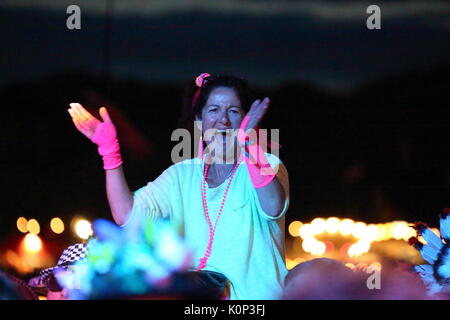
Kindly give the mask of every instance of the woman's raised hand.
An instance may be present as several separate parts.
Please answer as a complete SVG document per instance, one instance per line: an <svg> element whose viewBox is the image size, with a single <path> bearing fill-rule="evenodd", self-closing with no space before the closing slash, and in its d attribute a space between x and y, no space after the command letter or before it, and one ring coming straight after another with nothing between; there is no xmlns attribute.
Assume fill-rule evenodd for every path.
<svg viewBox="0 0 450 320"><path fill-rule="evenodd" d="M89 138L91 141L98 127L101 122L86 110L81 104L77 103L69 103L70 107L68 111L71 116L74 123L77 129L88 138ZM100 115L104 121L111 121L109 116L105 108L100 108Z"/></svg>
<svg viewBox="0 0 450 320"><path fill-rule="evenodd" d="M100 108L99 112L103 122L102 122L93 116L79 103L70 103L70 108L68 110L76 127L79 131L93 142L98 145L98 152L103 157L104 165L104 169L112 169L116 168L122 164L120 153L120 149L116 129L111 120L105 107Z"/></svg>
<svg viewBox="0 0 450 320"><path fill-rule="evenodd" d="M248 121L243 129L246 131L250 129L255 129L259 126L258 125L264 116L268 109L270 101L267 97L262 100L256 99L252 104L246 116L249 118Z"/></svg>

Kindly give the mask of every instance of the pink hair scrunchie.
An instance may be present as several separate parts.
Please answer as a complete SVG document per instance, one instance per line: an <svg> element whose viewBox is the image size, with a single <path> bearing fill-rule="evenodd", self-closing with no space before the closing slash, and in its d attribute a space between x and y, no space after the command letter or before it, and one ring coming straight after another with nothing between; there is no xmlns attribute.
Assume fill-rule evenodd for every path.
<svg viewBox="0 0 450 320"><path fill-rule="evenodd" d="M202 86L203 86L204 79L211 76L209 73L202 73L197 77L195 81L196 85L199 89L196 91L192 100L192 109L193 111L194 107L197 103L200 96Z"/></svg>
<svg viewBox="0 0 450 320"><path fill-rule="evenodd" d="M205 78L212 76L208 73L202 73L196 78L195 82L197 86L197 87L201 88L203 84Z"/></svg>

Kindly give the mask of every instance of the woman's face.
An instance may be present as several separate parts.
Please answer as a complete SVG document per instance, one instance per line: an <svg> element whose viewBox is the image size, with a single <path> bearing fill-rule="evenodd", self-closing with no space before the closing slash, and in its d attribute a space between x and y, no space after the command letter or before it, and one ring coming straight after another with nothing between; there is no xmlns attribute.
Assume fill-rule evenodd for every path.
<svg viewBox="0 0 450 320"><path fill-rule="evenodd" d="M234 89L227 87L218 87L212 90L201 112L204 132L209 129L219 129L217 130L236 129L239 127L244 115L239 97Z"/></svg>
<svg viewBox="0 0 450 320"><path fill-rule="evenodd" d="M211 149L214 146L209 144L211 143L215 144L216 150L224 151L215 154L218 156L220 154L224 155L229 153L235 146L232 142L236 143L236 138L237 130L228 130L231 129L237 129L239 128L245 113L241 106L240 100L235 90L228 87L218 87L212 90L201 113L202 119L202 129L204 137L204 140Z"/></svg>

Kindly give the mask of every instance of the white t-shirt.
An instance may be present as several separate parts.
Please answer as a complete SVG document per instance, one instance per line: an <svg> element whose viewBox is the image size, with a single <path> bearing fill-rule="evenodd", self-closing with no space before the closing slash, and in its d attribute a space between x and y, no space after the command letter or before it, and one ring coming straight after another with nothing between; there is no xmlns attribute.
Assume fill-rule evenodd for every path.
<svg viewBox="0 0 450 320"><path fill-rule="evenodd" d="M266 214L261 207L256 191L251 181L245 162L239 164L229 189L227 199L217 225L211 254L204 269L222 273L230 280L230 299L249 299L266 300L279 298L282 292L282 285L287 272L285 261L284 236L285 214L289 204L289 184L287 170L277 157L266 153L269 162L274 169L278 165L277 178L283 188L286 197L283 211L278 217L272 217ZM135 219L169 218L177 227L189 247L193 249L195 257L192 268L196 268L206 249L209 239L209 230L203 210L201 187L203 175L203 163L198 157L180 162L171 166L156 179L134 193L134 203L125 226ZM214 225L217 215L229 178L216 188L207 188L207 203L212 224Z"/></svg>

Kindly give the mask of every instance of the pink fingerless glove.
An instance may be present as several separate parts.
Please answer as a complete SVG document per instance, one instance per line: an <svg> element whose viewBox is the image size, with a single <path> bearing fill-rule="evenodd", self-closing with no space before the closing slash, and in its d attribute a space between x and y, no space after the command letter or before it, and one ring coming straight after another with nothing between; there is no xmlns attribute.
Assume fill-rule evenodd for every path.
<svg viewBox="0 0 450 320"><path fill-rule="evenodd" d="M114 169L120 166L123 162L121 158L119 142L118 142L116 130L112 122L105 121L99 124L91 140L98 146L98 153L102 156L103 162L103 167L105 170Z"/></svg>
<svg viewBox="0 0 450 320"><path fill-rule="evenodd" d="M245 116L241 124L238 134L238 140L244 147L244 157L253 185L257 188L261 188L266 186L276 177L276 173L271 167L263 150L260 145L258 145L257 141L250 141L249 137L245 131L247 124L250 119L248 116Z"/></svg>

